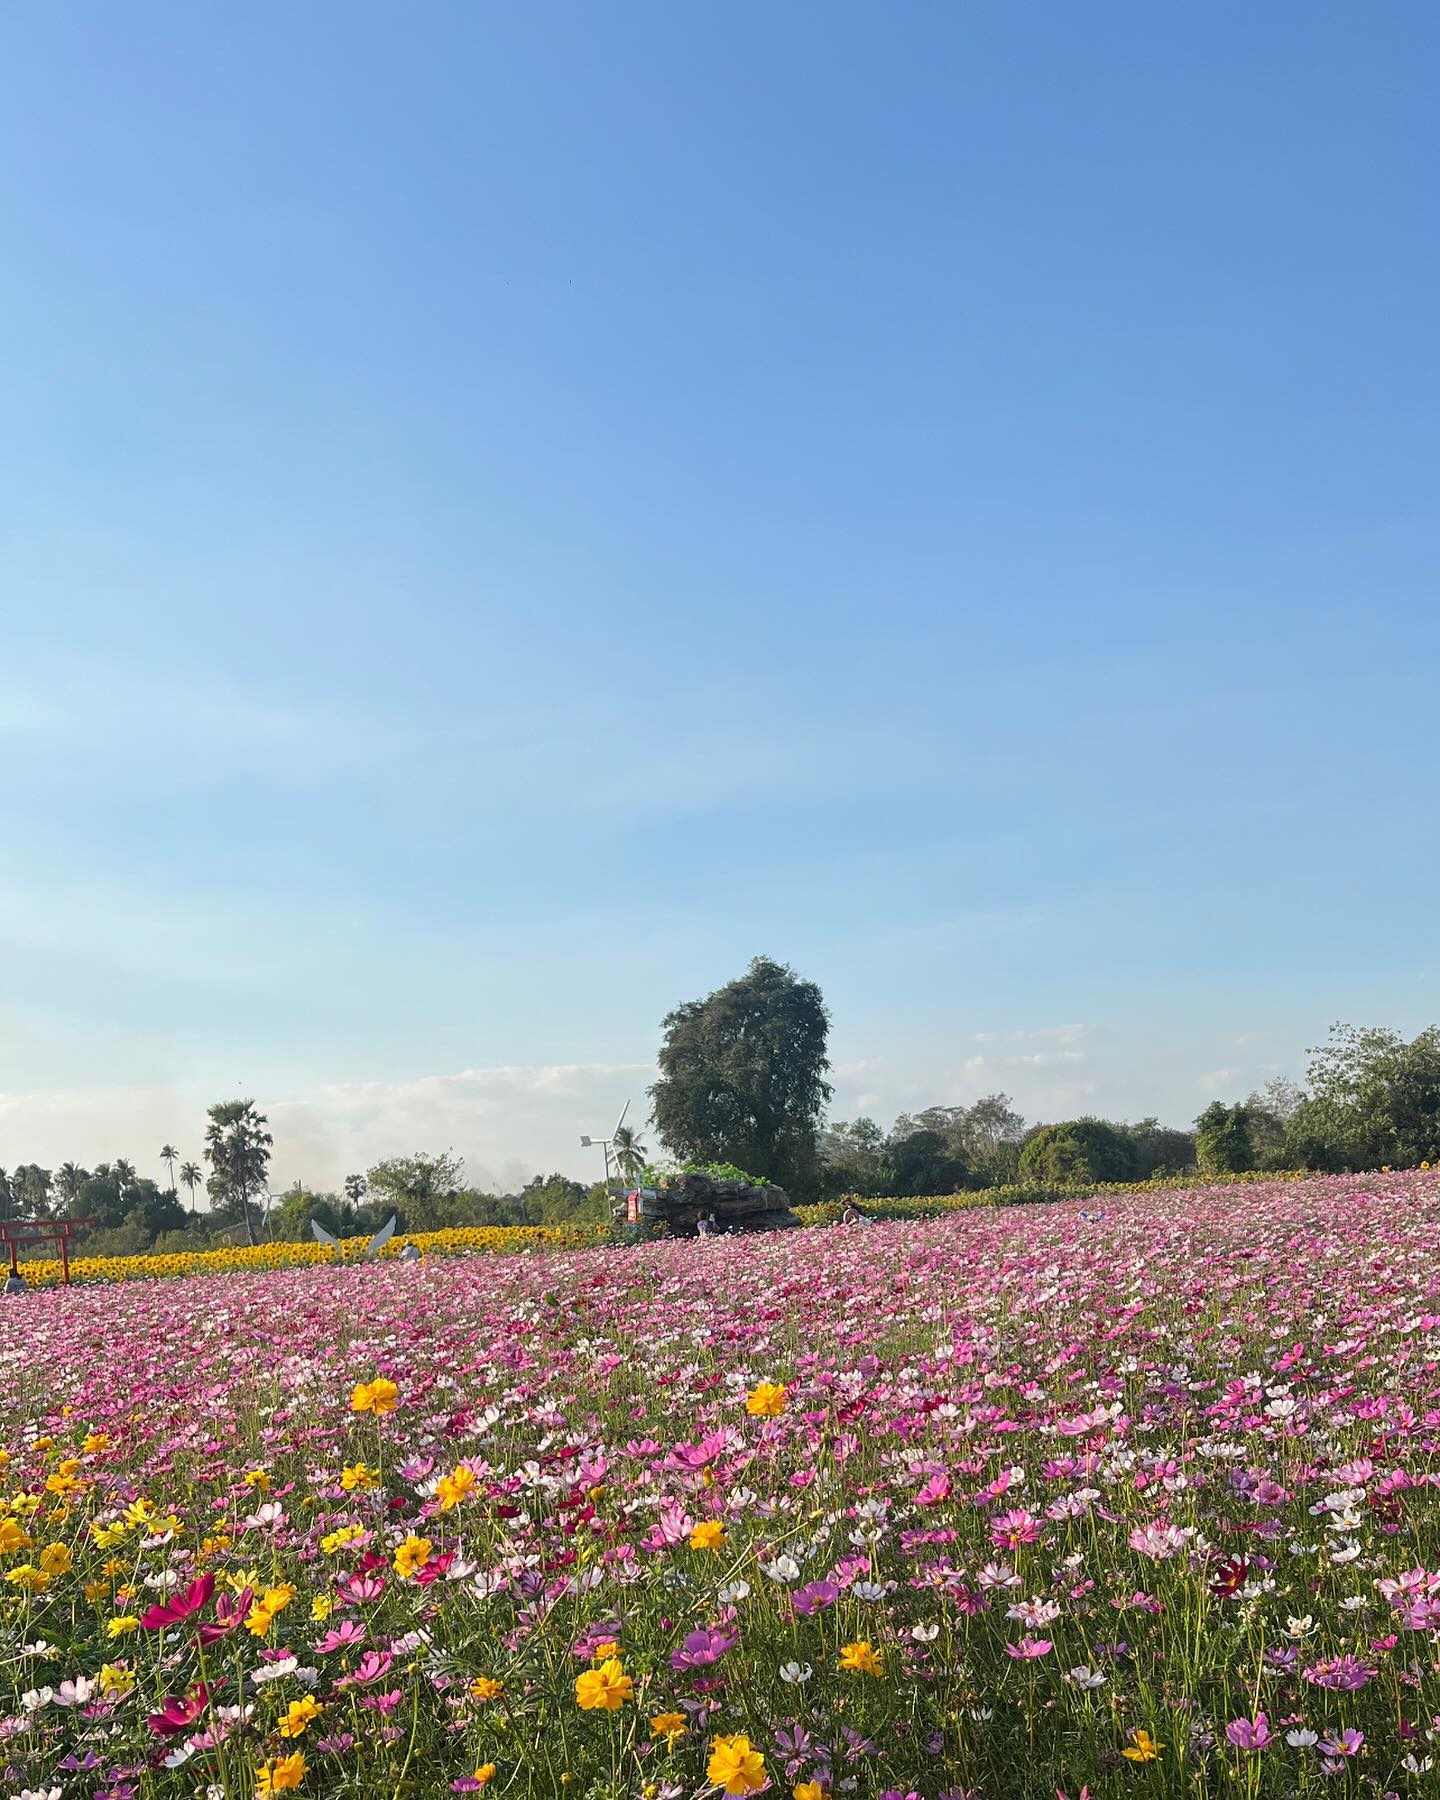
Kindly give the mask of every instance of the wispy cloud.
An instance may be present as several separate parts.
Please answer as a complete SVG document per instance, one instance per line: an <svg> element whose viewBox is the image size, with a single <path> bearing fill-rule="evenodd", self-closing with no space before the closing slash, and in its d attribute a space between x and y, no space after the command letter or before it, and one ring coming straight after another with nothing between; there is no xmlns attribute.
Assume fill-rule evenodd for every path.
<svg viewBox="0 0 1440 1800"><path fill-rule="evenodd" d="M633 1100L632 1119L646 1110L642 1094L654 1071L645 1063L598 1063L493 1067L404 1079L333 1084L280 1096L255 1094L275 1137L272 1186L280 1188L297 1179L328 1189L385 1157L451 1148L466 1159L469 1180L488 1188L512 1189L538 1172L563 1171L594 1180L602 1173L600 1153L580 1148L580 1135L607 1135L627 1098ZM9 1160L34 1160L51 1167L68 1158L89 1165L123 1155L159 1176L155 1153L162 1142L175 1141L184 1155L199 1158L206 1100L216 1097L173 1086L131 1086L0 1094L0 1141Z"/></svg>

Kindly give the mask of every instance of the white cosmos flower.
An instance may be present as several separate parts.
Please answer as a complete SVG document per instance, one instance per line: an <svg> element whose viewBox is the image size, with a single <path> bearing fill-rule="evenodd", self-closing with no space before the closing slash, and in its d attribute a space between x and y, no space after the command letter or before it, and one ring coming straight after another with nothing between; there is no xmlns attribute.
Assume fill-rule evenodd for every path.
<svg viewBox="0 0 1440 1800"><path fill-rule="evenodd" d="M298 1657L288 1656L273 1662L263 1665L251 1672L249 1679L255 1685L264 1685L283 1678L295 1672L298 1667Z"/></svg>
<svg viewBox="0 0 1440 1800"><path fill-rule="evenodd" d="M788 1661L780 1667L778 1672L781 1680L790 1685L800 1685L808 1681L813 1676L813 1667L809 1664L801 1664L795 1661Z"/></svg>
<svg viewBox="0 0 1440 1800"><path fill-rule="evenodd" d="M1066 1678L1075 1685L1087 1690L1094 1690L1105 1684L1106 1678L1104 1673L1092 1669L1086 1665L1078 1665L1068 1670Z"/></svg>
<svg viewBox="0 0 1440 1800"><path fill-rule="evenodd" d="M749 1583L743 1580L737 1580L726 1585L718 1590L717 1598L721 1604L735 1604L749 1597L752 1591Z"/></svg>
<svg viewBox="0 0 1440 1800"><path fill-rule="evenodd" d="M800 1580L801 1572L799 1564L789 1555L781 1554L769 1562L760 1564L762 1572L770 1579L779 1583L792 1583Z"/></svg>
<svg viewBox="0 0 1440 1800"><path fill-rule="evenodd" d="M1297 1728L1286 1732L1286 1742L1293 1748L1307 1748L1312 1747L1318 1743L1318 1734L1306 1728Z"/></svg>

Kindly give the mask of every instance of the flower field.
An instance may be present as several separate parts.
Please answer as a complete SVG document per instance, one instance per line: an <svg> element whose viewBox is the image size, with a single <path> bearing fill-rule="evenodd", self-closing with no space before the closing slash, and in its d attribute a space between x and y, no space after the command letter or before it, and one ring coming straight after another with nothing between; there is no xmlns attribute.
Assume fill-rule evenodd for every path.
<svg viewBox="0 0 1440 1800"><path fill-rule="evenodd" d="M0 1794L58 1797L449 1794L659 1800L768 1791L797 1800L1158 1795L1440 1795L1440 1176L1416 1173L1146 1193L835 1230L534 1255L235 1272L216 1279L45 1289L0 1305Z"/></svg>
<svg viewBox="0 0 1440 1800"><path fill-rule="evenodd" d="M278 1241L201 1251L153 1252L126 1256L72 1257L69 1266L71 1278L77 1282L142 1280L334 1264L335 1252L327 1245L308 1240L299 1242ZM605 1226L570 1224L555 1226L488 1226L458 1227L394 1237L379 1253L382 1258L396 1258L406 1245L413 1244L427 1255L505 1255L523 1251L580 1247L596 1243L608 1235ZM62 1282L62 1265L57 1257L23 1259L19 1265L29 1287L47 1287ZM369 1239L362 1236L341 1240L341 1260L362 1261Z"/></svg>

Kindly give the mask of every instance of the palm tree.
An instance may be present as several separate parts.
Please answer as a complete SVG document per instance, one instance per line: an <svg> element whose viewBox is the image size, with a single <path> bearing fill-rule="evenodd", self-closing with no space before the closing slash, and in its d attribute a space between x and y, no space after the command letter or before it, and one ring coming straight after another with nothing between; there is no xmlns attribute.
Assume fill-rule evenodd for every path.
<svg viewBox="0 0 1440 1800"><path fill-rule="evenodd" d="M204 1179L203 1172L199 1166L192 1161L184 1161L181 1166L178 1179L188 1187L190 1195L190 1213L193 1218L195 1210L195 1191Z"/></svg>
<svg viewBox="0 0 1440 1800"><path fill-rule="evenodd" d="M171 1145L167 1143L160 1152L160 1159L166 1164L170 1180L170 1191L173 1198L176 1192L176 1179L174 1165L179 1156L178 1151Z"/></svg>
<svg viewBox="0 0 1440 1800"><path fill-rule="evenodd" d="M78 1203L80 1190L85 1181L89 1179L88 1172L71 1160L63 1163L57 1173L57 1180L60 1192L69 1210L73 1213Z"/></svg>
<svg viewBox="0 0 1440 1800"><path fill-rule="evenodd" d="M118 1188L122 1196L135 1179L136 1173L134 1165L126 1159L117 1158L110 1167Z"/></svg>
<svg viewBox="0 0 1440 1800"><path fill-rule="evenodd" d="M250 1246L256 1244L252 1196L264 1194L273 1138L266 1128L267 1117L257 1112L253 1100L239 1099L209 1107L205 1154L211 1166L210 1190L216 1201L244 1224Z"/></svg>
<svg viewBox="0 0 1440 1800"><path fill-rule="evenodd" d="M644 1167L647 1160L648 1152L636 1128L621 1124L616 1130L611 1142L611 1147L617 1168L624 1179L632 1182Z"/></svg>

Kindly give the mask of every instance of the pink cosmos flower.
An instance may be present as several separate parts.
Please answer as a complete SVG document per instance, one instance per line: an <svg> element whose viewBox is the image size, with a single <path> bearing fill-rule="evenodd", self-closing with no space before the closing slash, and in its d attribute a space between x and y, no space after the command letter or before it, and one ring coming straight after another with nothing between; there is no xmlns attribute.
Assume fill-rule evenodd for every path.
<svg viewBox="0 0 1440 1800"><path fill-rule="evenodd" d="M206 1605L214 1592L215 1576L209 1572L195 1581L185 1590L167 1602L153 1605L141 1616L140 1623L145 1630L163 1630L183 1622Z"/></svg>
<svg viewBox="0 0 1440 1800"><path fill-rule="evenodd" d="M990 1541L998 1548L1012 1549L1039 1541L1042 1535L1041 1525L1029 1512L1022 1508L1007 1512L997 1519L990 1532Z"/></svg>
<svg viewBox="0 0 1440 1800"><path fill-rule="evenodd" d="M367 1651L353 1671L335 1682L336 1688L373 1685L383 1679L392 1666L394 1658L390 1652L371 1649Z"/></svg>
<svg viewBox="0 0 1440 1800"><path fill-rule="evenodd" d="M1006 1644L1006 1651L1013 1658L1027 1660L1037 1659L1048 1654L1054 1646L1051 1640L1037 1639L1025 1636L1016 1644Z"/></svg>
<svg viewBox="0 0 1440 1800"><path fill-rule="evenodd" d="M1266 1748L1275 1741L1266 1713L1262 1711L1256 1713L1252 1719L1239 1718L1229 1723L1226 1728L1226 1737L1231 1744L1240 1749L1260 1751Z"/></svg>
<svg viewBox="0 0 1440 1800"><path fill-rule="evenodd" d="M1320 1661L1302 1671L1303 1678L1313 1685L1333 1691L1354 1692L1362 1690L1376 1674L1376 1670L1369 1668L1347 1652L1336 1658Z"/></svg>
<svg viewBox="0 0 1440 1800"><path fill-rule="evenodd" d="M702 1628L686 1634L681 1648L672 1653L671 1667L681 1672L707 1666L718 1661L738 1643L738 1634L729 1634L710 1628Z"/></svg>

